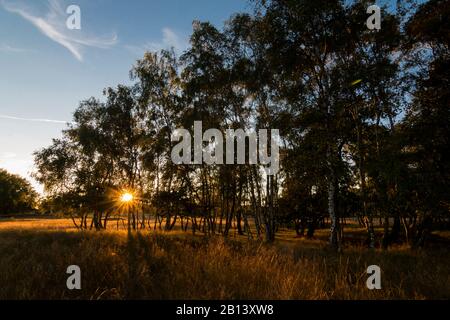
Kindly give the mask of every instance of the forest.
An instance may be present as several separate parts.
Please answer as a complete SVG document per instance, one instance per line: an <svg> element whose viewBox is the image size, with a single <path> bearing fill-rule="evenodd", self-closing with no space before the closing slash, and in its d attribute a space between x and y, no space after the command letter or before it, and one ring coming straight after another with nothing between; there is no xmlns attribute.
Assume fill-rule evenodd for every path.
<svg viewBox="0 0 450 320"><path fill-rule="evenodd" d="M432 231L450 228L449 149L450 126L449 93L449 28L450 2L440 0L431 0L422 4L412 1L398 1L395 7L382 7L381 30L369 30L366 25L368 1L255 0L250 2L253 13L236 13L220 28L207 22L194 21L189 48L179 56L173 49L146 53L130 70L132 84L106 88L100 98L91 97L81 102L73 116L73 121L51 145L35 152L35 179L44 185L47 196L41 206L48 212L61 212L71 217L78 229L101 230L127 224L132 230L155 229L169 231L178 226L184 231L196 234L228 236L232 232L257 240L272 243L281 228L289 228L300 237L314 238L317 228L329 228L328 242L331 248L341 251L345 231L343 225L353 220L365 229L365 247L386 249L393 244L405 243L414 248L424 247ZM194 121L201 121L204 129L214 128L224 133L231 129L255 132L262 129L280 130L279 145L280 169L275 175L266 175L264 164L176 164L170 158L175 144L171 134L182 127L194 136Z"/></svg>

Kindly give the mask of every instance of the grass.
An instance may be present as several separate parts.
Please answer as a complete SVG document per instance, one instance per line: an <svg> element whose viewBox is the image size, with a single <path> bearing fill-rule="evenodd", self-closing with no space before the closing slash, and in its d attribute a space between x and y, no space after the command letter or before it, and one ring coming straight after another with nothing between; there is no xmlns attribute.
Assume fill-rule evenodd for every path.
<svg viewBox="0 0 450 320"><path fill-rule="evenodd" d="M434 248L424 251L412 251L403 246L387 251L369 251L361 246L349 246L340 255L324 249L324 241L295 239L279 233L288 240L279 239L274 246L234 239L195 237L177 232L170 233L148 232L137 233L129 243L125 231L82 232L75 230L68 219L22 219L0 221L0 299L124 299L128 298L147 299L450 299L449 248ZM66 288L67 268L71 264L80 265L82 272L82 290L71 291ZM367 265L378 264L382 270L382 290L370 290L366 289ZM130 278L129 270L135 276Z"/></svg>

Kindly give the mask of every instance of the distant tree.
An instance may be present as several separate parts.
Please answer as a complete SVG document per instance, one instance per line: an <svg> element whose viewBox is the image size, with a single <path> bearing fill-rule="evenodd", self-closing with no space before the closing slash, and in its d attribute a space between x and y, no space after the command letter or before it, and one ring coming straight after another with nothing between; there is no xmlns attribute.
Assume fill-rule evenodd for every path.
<svg viewBox="0 0 450 320"><path fill-rule="evenodd" d="M28 181L17 175L11 174L0 168L0 215L15 213L26 213L35 209L37 202L37 194Z"/></svg>

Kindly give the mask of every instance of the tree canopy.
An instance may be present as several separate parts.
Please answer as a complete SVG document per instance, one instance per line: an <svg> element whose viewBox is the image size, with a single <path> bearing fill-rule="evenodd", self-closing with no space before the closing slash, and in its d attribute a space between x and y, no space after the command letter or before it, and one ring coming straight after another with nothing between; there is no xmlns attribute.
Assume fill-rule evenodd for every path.
<svg viewBox="0 0 450 320"><path fill-rule="evenodd" d="M347 217L356 218L367 230L367 245L373 249L377 242L374 230L374 218L383 221L384 233L382 243L385 248L402 236L413 244L422 245L433 224L449 217L449 85L448 19L444 19L449 11L448 1L433 0L419 6L409 6L409 1L399 1L396 11L383 7L381 30L369 30L366 25L368 1L257 0L253 14L234 14L221 30L207 22L194 21L190 47L179 57L173 51L149 52L131 69L132 85L104 89L104 99L91 98L82 102L74 114L74 121L52 145L35 153L36 179L44 184L49 194L65 203L67 209L85 219L91 213L96 229L106 228L107 218L119 212L111 203L119 190L132 189L143 201L133 214L133 228L144 227L148 214L166 221L165 228L170 230L178 219L190 221L193 231L228 234L234 222L239 233L274 240L277 228L282 225L307 225L310 237L326 217L331 225L330 244L338 250L342 239L341 221ZM281 130L281 171L275 176L265 175L261 165L175 165L169 157L174 146L170 136L176 128L184 128L192 132L194 121L203 121L203 128L256 130L264 128Z"/></svg>
<svg viewBox="0 0 450 320"><path fill-rule="evenodd" d="M32 187L29 182L20 176L8 173L6 170L0 169L0 215L19 213L28 213L36 208L37 200L37 194Z"/></svg>

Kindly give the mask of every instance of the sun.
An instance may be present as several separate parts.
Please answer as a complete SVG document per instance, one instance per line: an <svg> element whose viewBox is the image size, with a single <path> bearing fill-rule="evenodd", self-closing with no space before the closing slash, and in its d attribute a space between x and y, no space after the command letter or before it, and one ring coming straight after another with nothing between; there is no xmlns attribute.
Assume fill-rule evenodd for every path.
<svg viewBox="0 0 450 320"><path fill-rule="evenodd" d="M126 192L121 195L120 200L125 203L128 203L134 200L132 199L134 198L132 194L128 192Z"/></svg>

